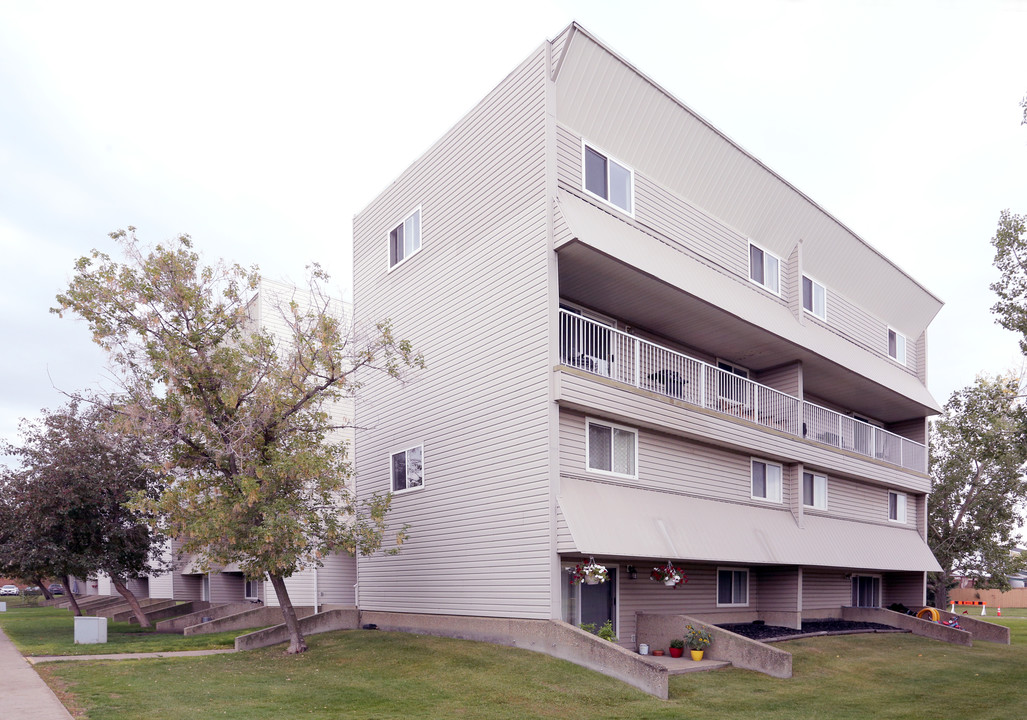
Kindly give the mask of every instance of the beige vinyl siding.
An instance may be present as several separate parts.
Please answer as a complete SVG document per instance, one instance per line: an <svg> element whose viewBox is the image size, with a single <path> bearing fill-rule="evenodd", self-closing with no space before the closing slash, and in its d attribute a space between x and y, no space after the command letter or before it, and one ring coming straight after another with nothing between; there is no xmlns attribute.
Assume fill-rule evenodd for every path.
<svg viewBox="0 0 1027 720"><path fill-rule="evenodd" d="M285 579L285 583L291 603L297 607L314 607L316 594L315 590L316 582L316 571L312 568L307 568L296 571L292 576ZM265 601L266 606L280 606L275 590L268 580ZM240 589L240 599L242 596L242 589Z"/></svg>
<svg viewBox="0 0 1027 720"><path fill-rule="evenodd" d="M354 220L354 310L360 324L392 318L395 337L407 339L426 357L427 369L413 373L407 385L369 374L356 411L361 429L355 442L360 495L389 490L389 453L419 445L423 447L424 487L394 495L389 521L392 531L409 523L409 536L399 555L358 558L360 607L387 611L548 618L551 614L549 475L548 465L549 319L547 275L549 245L545 175L545 52L539 49ZM421 206L421 250L388 273L386 233L412 209Z"/></svg>
<svg viewBox="0 0 1027 720"><path fill-rule="evenodd" d="M804 569L802 587L802 602L803 614L806 618L829 617L837 617L838 610L842 607L851 605L851 578L845 570L834 570Z"/></svg>
<svg viewBox="0 0 1027 720"><path fill-rule="evenodd" d="M147 579L143 578L137 579L129 579L125 584L126 588L134 594L138 598L146 598L150 597L149 592L149 588ZM111 594L119 594L111 583Z"/></svg>
<svg viewBox="0 0 1027 720"><path fill-rule="evenodd" d="M559 370L554 373L557 389L557 401L564 407L582 413L595 414L632 427L643 427L724 448L734 452L788 463L797 462L849 477L860 477L884 486L916 492L927 492L930 487L930 478L853 453L837 450L787 434L680 403L572 371Z"/></svg>
<svg viewBox="0 0 1027 720"><path fill-rule="evenodd" d="M334 604L355 605L356 559L344 552L330 555L324 558L324 565L317 570L317 596L319 605L330 603Z"/></svg>
<svg viewBox="0 0 1027 720"><path fill-rule="evenodd" d="M755 609L760 612L795 612L798 606L800 589L799 570L794 567L755 567L750 569L750 586L756 585L759 589L758 602Z"/></svg>
<svg viewBox="0 0 1027 720"><path fill-rule="evenodd" d="M884 573L882 581L882 607L887 607L894 603L899 603L911 608L916 608L925 604L926 582L925 573Z"/></svg>
<svg viewBox="0 0 1027 720"><path fill-rule="evenodd" d="M915 418L905 422L889 424L887 428L889 431L923 444L927 443L927 426L925 418Z"/></svg>
<svg viewBox="0 0 1027 720"><path fill-rule="evenodd" d="M176 573L173 571L169 571L159 574L150 574L149 579L150 598L171 599L175 598L174 591L174 577ZM159 556L161 564L167 564L171 562L172 558L172 542L168 540L161 550Z"/></svg>
<svg viewBox="0 0 1027 720"><path fill-rule="evenodd" d="M747 453L734 453L642 429L638 432L638 480L611 478L611 482L658 490L664 490L766 506L768 502L751 499L751 456ZM560 475L601 479L605 477L586 470L585 445L585 416L564 410L560 415ZM788 482L783 489L785 497L782 507L788 507L789 493ZM593 419L603 421L603 417L596 415Z"/></svg>
<svg viewBox="0 0 1027 720"><path fill-rule="evenodd" d="M794 397L800 397L800 379L801 365L797 362L754 374L752 379L762 384Z"/></svg>
<svg viewBox="0 0 1027 720"><path fill-rule="evenodd" d="M211 573L209 582L210 592L210 603L224 603L241 602L244 598L244 579L241 573Z"/></svg>
<svg viewBox="0 0 1027 720"><path fill-rule="evenodd" d="M562 511L558 506L556 510L557 515L556 522L556 548L558 553L567 553L575 551L575 545L564 515Z"/></svg>

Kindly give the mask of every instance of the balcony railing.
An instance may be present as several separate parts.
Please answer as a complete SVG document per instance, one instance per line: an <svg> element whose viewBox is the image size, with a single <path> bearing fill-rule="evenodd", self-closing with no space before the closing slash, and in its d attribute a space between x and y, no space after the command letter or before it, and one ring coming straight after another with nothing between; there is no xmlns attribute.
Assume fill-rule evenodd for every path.
<svg viewBox="0 0 1027 720"><path fill-rule="evenodd" d="M561 361L566 365L708 409L741 418L757 424L920 472L926 472L926 449L924 445L843 414L821 407L664 347L632 336L604 324L561 309Z"/></svg>

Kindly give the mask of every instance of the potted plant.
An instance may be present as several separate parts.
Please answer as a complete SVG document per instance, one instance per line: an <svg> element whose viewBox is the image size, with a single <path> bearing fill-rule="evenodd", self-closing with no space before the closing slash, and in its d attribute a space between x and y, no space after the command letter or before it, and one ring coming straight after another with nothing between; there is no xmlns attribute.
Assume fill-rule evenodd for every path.
<svg viewBox="0 0 1027 720"><path fill-rule="evenodd" d="M711 643L711 637L709 631L703 626L695 626L688 624L685 629L686 631L686 636L685 640L691 651L692 659L696 661L702 660L704 651Z"/></svg>
<svg viewBox="0 0 1027 720"><path fill-rule="evenodd" d="M570 583L574 585L582 583L593 585L605 582L609 579L609 574L606 567L595 562L594 558L590 558L587 564L577 564L573 569L569 569L570 579Z"/></svg>
<svg viewBox="0 0 1027 720"><path fill-rule="evenodd" d="M683 639L679 638L676 638L670 641L669 652L670 656L674 658L678 658L682 657L685 643Z"/></svg>
<svg viewBox="0 0 1027 720"><path fill-rule="evenodd" d="M665 566L658 566L653 568L650 574L652 580L663 582L667 587L675 587L680 584L687 583L688 579L684 572L681 568L673 566L670 562Z"/></svg>
<svg viewBox="0 0 1027 720"><path fill-rule="evenodd" d="M597 635L600 638L612 642L617 642L618 639L612 627L612 621L608 619L604 623L598 630Z"/></svg>

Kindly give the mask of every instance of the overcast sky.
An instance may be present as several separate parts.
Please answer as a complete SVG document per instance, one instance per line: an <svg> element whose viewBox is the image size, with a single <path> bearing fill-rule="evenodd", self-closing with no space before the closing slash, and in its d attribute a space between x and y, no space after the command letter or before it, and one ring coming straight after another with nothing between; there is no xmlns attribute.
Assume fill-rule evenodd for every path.
<svg viewBox="0 0 1027 720"><path fill-rule="evenodd" d="M993 324L991 241L1002 208L1027 213L1027 132L1018 103L1027 91L1027 2L587 2L526 0L510 3L175 2L0 2L0 435L13 438L18 419L62 402L55 389L93 388L103 375L103 361L81 322L47 313L77 258L95 247L112 250L107 232L132 224L143 239L156 242L188 232L206 256L257 265L270 278L301 281L305 264L316 259L332 273L339 292L350 291L351 218L538 46L575 20L884 253L947 304L929 330L929 387L940 403L983 371L995 373L1020 364L1015 338Z"/></svg>

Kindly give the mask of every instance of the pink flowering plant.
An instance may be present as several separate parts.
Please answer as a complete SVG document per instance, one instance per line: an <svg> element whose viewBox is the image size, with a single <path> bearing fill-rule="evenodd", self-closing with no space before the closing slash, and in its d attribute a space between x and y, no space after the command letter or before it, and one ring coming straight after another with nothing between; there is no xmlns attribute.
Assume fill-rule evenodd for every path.
<svg viewBox="0 0 1027 720"><path fill-rule="evenodd" d="M688 578L682 568L674 566L670 563L665 566L658 566L653 568L649 577L653 580L661 582L673 581L675 589L679 585L688 582Z"/></svg>

